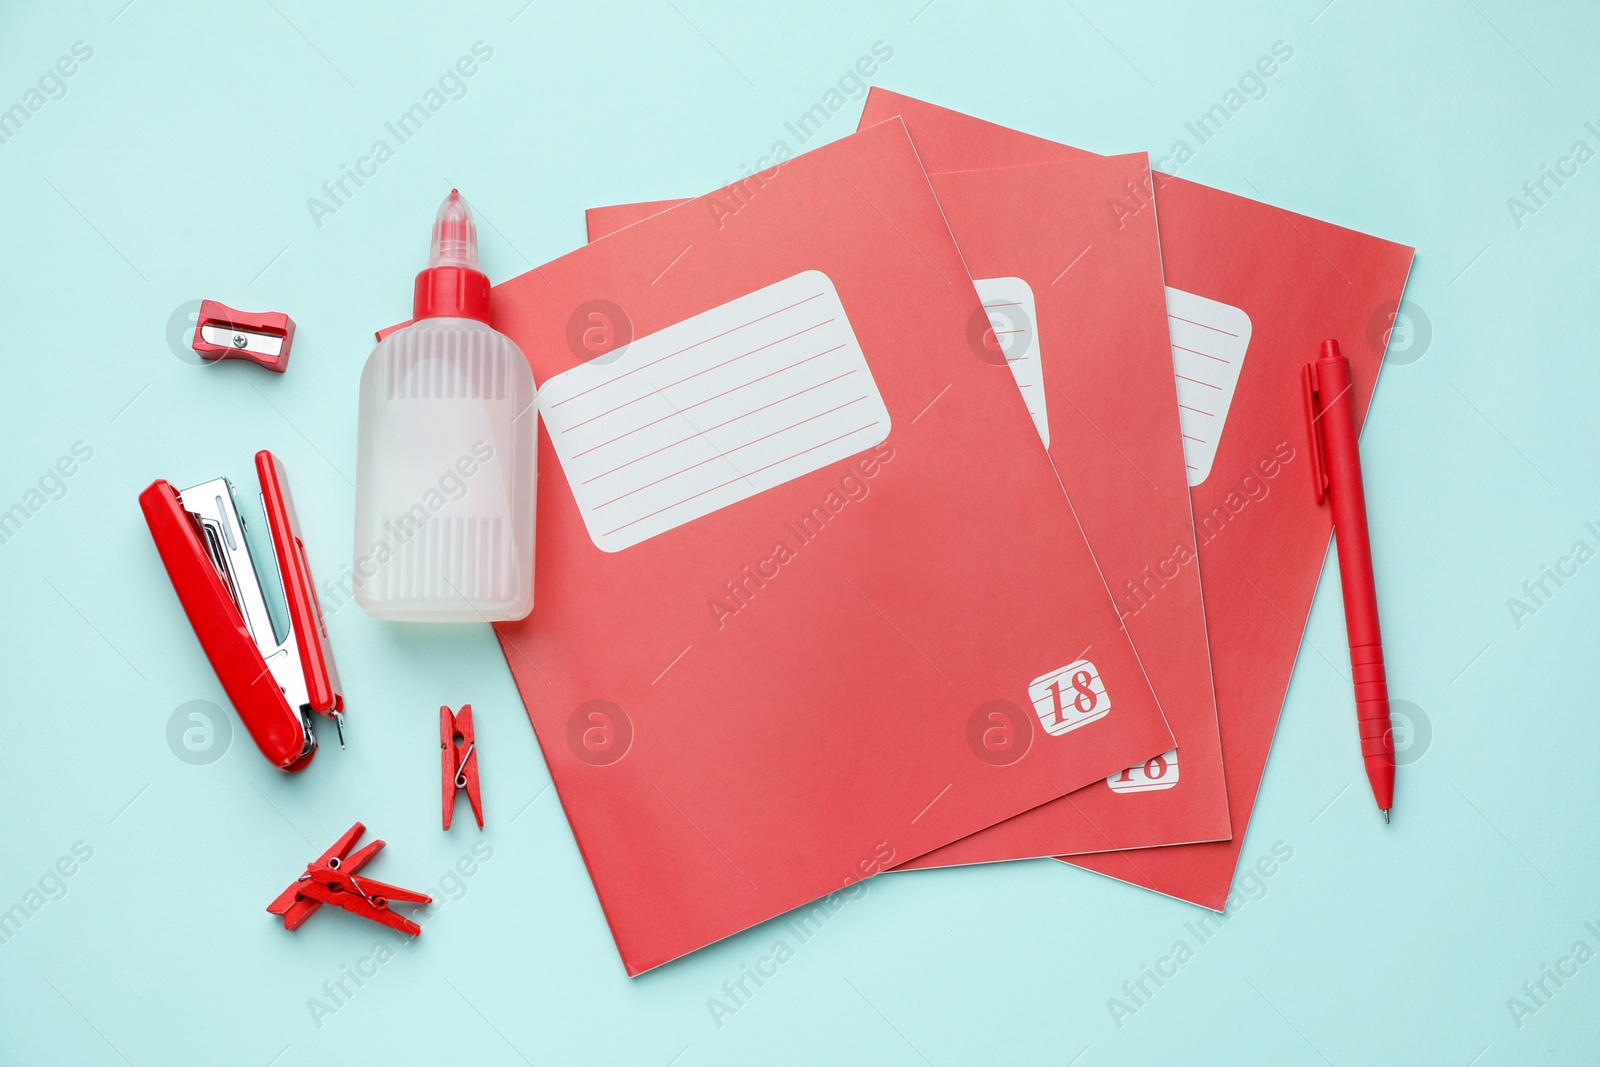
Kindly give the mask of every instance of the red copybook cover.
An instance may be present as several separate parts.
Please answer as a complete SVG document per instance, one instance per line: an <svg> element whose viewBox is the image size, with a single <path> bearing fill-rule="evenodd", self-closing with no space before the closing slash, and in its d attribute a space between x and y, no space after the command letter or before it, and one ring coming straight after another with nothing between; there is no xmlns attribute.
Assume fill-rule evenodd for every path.
<svg viewBox="0 0 1600 1067"><path fill-rule="evenodd" d="M1162 560L1193 560L1196 550L1173 373L1155 210L1150 205L1147 156L1084 156L1052 163L936 174L930 180L986 311L968 327L969 342L982 357L1008 365L1058 473L1177 740L1176 747L1100 782L914 859L904 866L924 867L1227 839L1230 827L1200 579L1193 565L1161 577ZM591 241L678 202L658 202L593 209L587 214Z"/></svg>
<svg viewBox="0 0 1600 1067"><path fill-rule="evenodd" d="M637 974L1166 750L1173 742L1084 541L1062 536L1072 523L1067 502L1026 418L1010 371L973 354L965 330L981 307L902 123L893 120L782 164L730 216L702 197L494 288L492 323L522 347L541 386L535 608L525 621L495 627L628 973ZM981 741L997 709L1019 740L998 759Z"/></svg>
<svg viewBox="0 0 1600 1067"><path fill-rule="evenodd" d="M1224 908L1331 535L1329 517L1313 498L1300 372L1325 338L1339 338L1352 364L1358 421L1368 409L1415 249L1178 178L1155 174L1154 194L1168 295L1168 314L1196 531L1234 839L1230 841L1072 857L1069 862L1217 910ZM928 174L1082 158L1089 153L873 87L866 102L861 127L902 117ZM1151 569L1158 579L1191 565L1172 558ZM1136 596L1142 604L1156 604L1168 593L1159 583Z"/></svg>

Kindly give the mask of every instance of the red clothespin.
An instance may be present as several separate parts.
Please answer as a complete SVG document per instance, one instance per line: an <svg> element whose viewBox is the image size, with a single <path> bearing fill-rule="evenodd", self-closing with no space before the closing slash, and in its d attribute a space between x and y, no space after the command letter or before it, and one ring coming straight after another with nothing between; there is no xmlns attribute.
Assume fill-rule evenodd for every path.
<svg viewBox="0 0 1600 1067"><path fill-rule="evenodd" d="M211 362L224 359L244 359L274 372L285 373L295 331L295 324L287 314L274 312L256 313L238 311L213 300L203 300L191 346L202 359Z"/></svg>
<svg viewBox="0 0 1600 1067"><path fill-rule="evenodd" d="M358 872L384 847L385 841L377 838L352 854L350 850L366 829L358 821L327 851L307 867L306 871L268 906L269 913L283 916L285 930L295 931L323 904L332 905L413 936L421 933L418 924L390 910L391 902L432 904L429 896L363 877L357 877Z"/></svg>
<svg viewBox="0 0 1600 1067"><path fill-rule="evenodd" d="M440 729L442 756L442 821L444 830L450 830L458 790L465 789L479 828L484 826L471 705L467 703L454 715L447 705L440 708Z"/></svg>

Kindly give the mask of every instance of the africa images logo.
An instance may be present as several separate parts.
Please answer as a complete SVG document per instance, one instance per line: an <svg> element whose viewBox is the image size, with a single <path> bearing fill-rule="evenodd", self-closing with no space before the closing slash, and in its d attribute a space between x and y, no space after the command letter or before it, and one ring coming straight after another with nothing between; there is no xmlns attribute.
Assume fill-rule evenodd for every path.
<svg viewBox="0 0 1600 1067"><path fill-rule="evenodd" d="M1010 766L1021 760L1030 750L1034 735L1034 717L1012 701L1000 699L988 701L976 708L966 722L966 733L969 750L982 761L996 767Z"/></svg>
<svg viewBox="0 0 1600 1067"><path fill-rule="evenodd" d="M627 712L614 702L603 699L594 699L579 705L568 718L567 737L569 748L581 761L595 767L611 766L621 760L630 749L634 736L633 724Z"/></svg>

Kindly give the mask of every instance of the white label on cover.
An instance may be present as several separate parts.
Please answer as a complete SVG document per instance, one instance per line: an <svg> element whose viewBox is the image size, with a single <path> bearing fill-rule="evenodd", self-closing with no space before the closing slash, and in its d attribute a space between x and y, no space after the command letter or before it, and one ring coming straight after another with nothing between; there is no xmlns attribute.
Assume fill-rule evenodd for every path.
<svg viewBox="0 0 1600 1067"><path fill-rule="evenodd" d="M1175 786L1180 779L1177 749L1173 748L1162 754L1108 777L1107 784L1112 791L1119 793L1131 793L1155 791L1169 789Z"/></svg>
<svg viewBox="0 0 1600 1067"><path fill-rule="evenodd" d="M1045 731L1052 736L1064 734L1102 718L1111 711L1111 700L1093 663L1086 660L1079 660L1036 679L1029 685L1029 697Z"/></svg>
<svg viewBox="0 0 1600 1067"><path fill-rule="evenodd" d="M974 279L974 287L987 313L995 340L1014 376L1028 411L1045 446L1049 446L1049 431L1042 365L1040 358L1034 295L1026 281L1016 277Z"/></svg>
<svg viewBox="0 0 1600 1067"><path fill-rule="evenodd" d="M831 280L815 270L800 273L663 329L549 379L539 393L538 406L591 538L601 550L614 553L883 442L890 432L890 416Z"/></svg>
<svg viewBox="0 0 1600 1067"><path fill-rule="evenodd" d="M1167 286L1166 301L1189 487L1203 483L1210 473L1238 381L1251 334L1251 320L1241 309Z"/></svg>

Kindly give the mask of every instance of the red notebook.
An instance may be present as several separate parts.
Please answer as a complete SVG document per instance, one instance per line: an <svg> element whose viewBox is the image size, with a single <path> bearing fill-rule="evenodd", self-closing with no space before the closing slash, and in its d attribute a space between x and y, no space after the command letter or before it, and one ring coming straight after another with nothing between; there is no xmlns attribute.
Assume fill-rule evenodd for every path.
<svg viewBox="0 0 1600 1067"><path fill-rule="evenodd" d="M1176 747L1093 785L913 860L907 866L934 866L1228 839L1230 824L1199 569L1163 563L1195 559L1196 547L1171 361L1156 210L1135 194L1149 185L1148 157L1142 154L938 174L930 179L1010 365L1025 396L1096 559L1177 741Z"/></svg>
<svg viewBox="0 0 1600 1067"><path fill-rule="evenodd" d="M522 346L539 381L539 521L534 612L523 622L495 627L627 970L634 975L1171 748L1172 739L1072 516L1007 369L974 356L965 331L981 308L902 123L894 120L799 157L743 188L737 213L722 212L726 191L688 203L494 288L494 325ZM982 737L999 728L1014 738L997 756Z"/></svg>
<svg viewBox="0 0 1600 1067"><path fill-rule="evenodd" d="M1093 785L908 862L914 868L1228 839L1229 818L1198 568L1172 562L1194 559L1196 550L1173 373L1155 210L1137 192L1150 186L1146 155L1090 156L1037 165L937 174L931 182L987 313L969 327L969 342L980 357L1010 366L1033 423L1056 468L1177 740L1177 746ZM593 209L588 214L591 240L672 205L660 203Z"/></svg>
<svg viewBox="0 0 1600 1067"><path fill-rule="evenodd" d="M1206 608L1234 839L1223 842L1075 857L1069 862L1217 910L1224 907L1331 535L1327 511L1314 504L1299 370L1325 338L1339 338L1353 366L1357 418L1365 419L1388 337L1372 325L1393 321L1415 250L1178 178L1158 175L1154 192L1167 287L1169 322ZM874 87L868 95L861 126L903 117L928 173L1078 159L1091 154ZM1142 599L1158 603L1164 589Z"/></svg>

